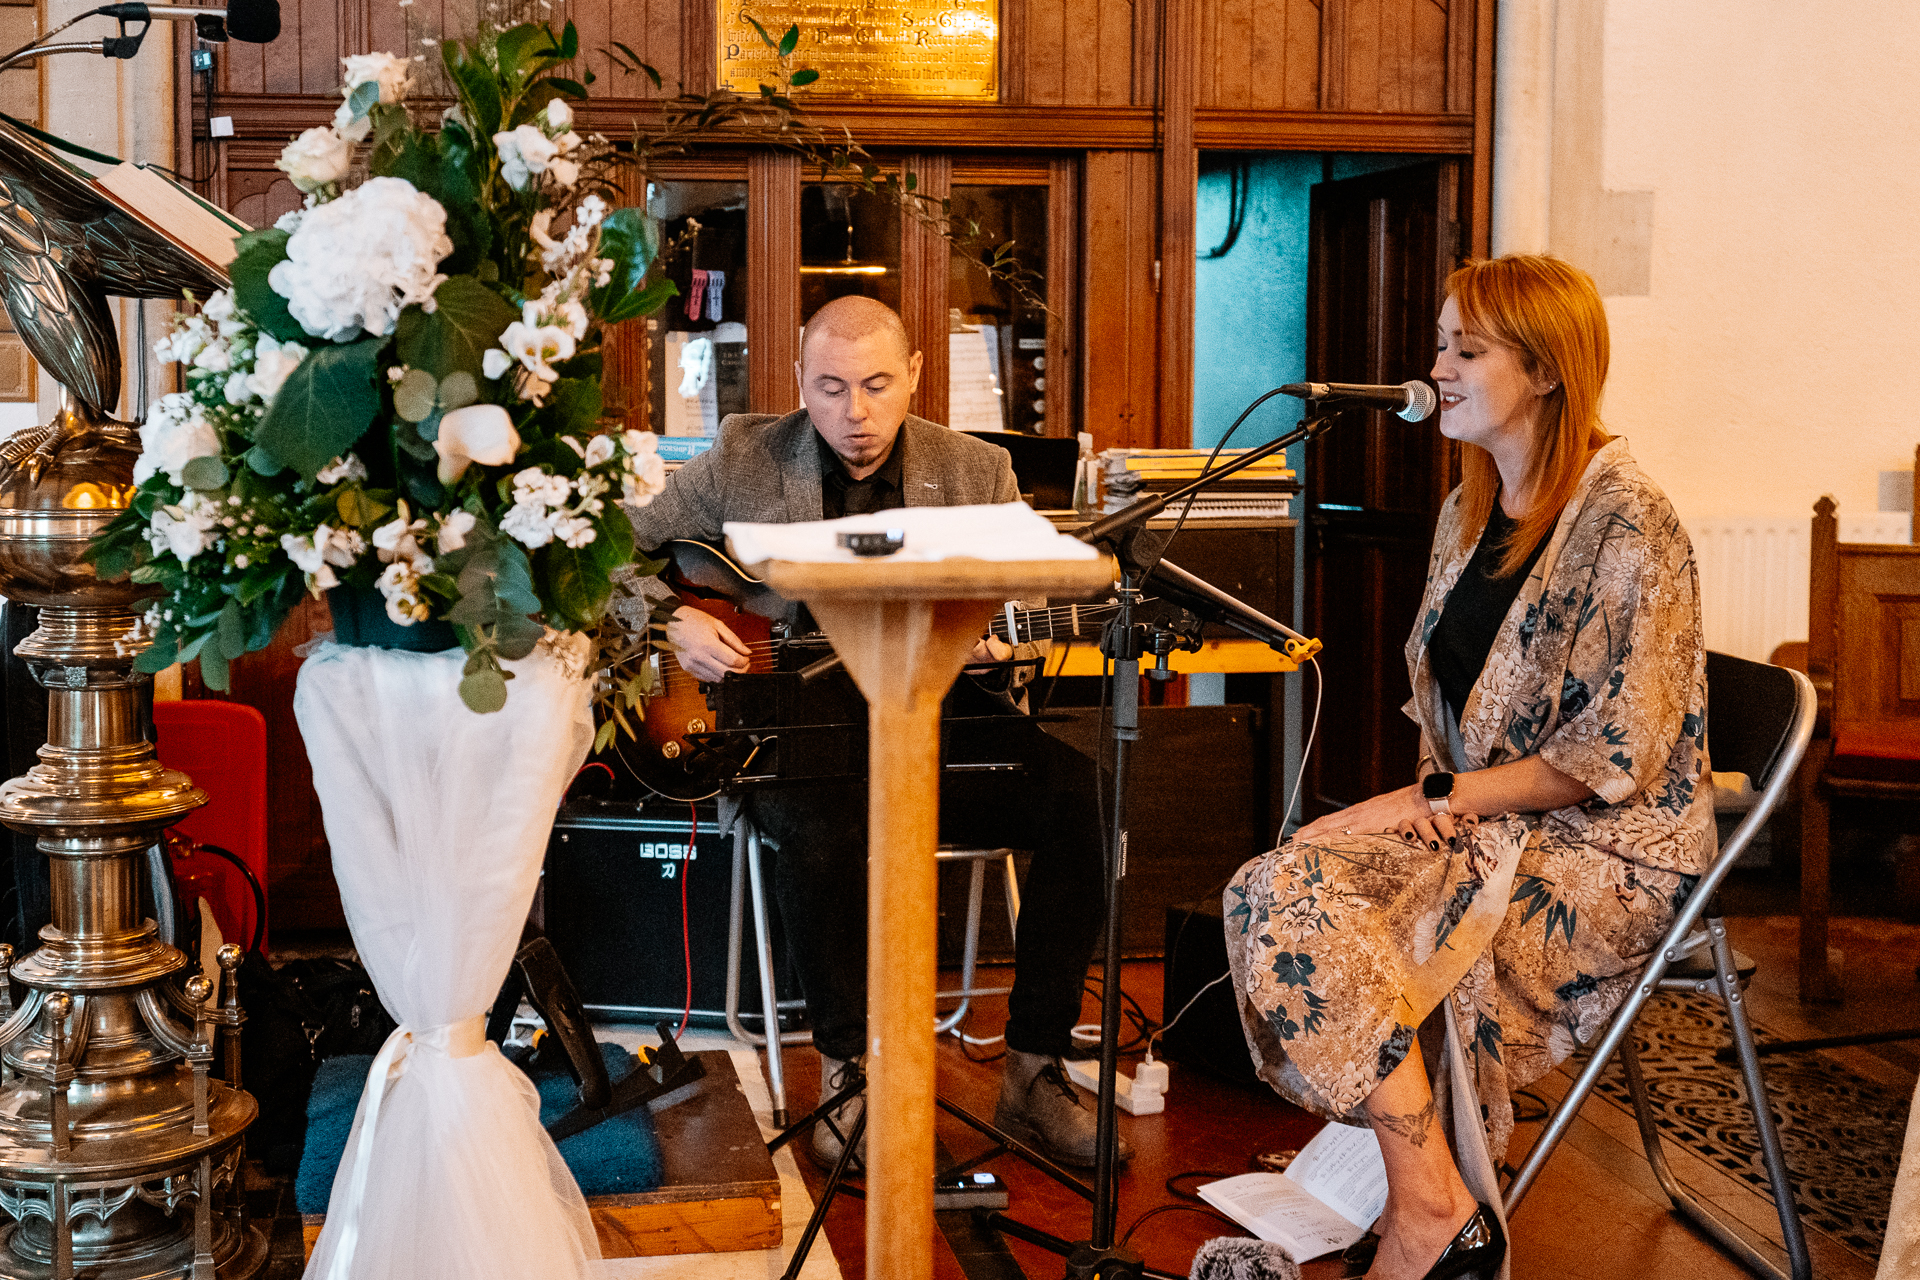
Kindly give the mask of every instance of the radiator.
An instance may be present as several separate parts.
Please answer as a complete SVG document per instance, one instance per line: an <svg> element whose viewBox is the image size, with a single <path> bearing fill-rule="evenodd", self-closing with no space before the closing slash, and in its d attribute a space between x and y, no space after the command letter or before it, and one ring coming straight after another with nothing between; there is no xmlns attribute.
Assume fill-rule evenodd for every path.
<svg viewBox="0 0 1920 1280"><path fill-rule="evenodd" d="M1781 642L1807 639L1810 517L1735 516L1687 522L1699 571L1707 648L1763 662ZM1910 540L1911 516L1905 512L1881 512L1839 517L1839 538L1844 543L1902 543Z"/></svg>

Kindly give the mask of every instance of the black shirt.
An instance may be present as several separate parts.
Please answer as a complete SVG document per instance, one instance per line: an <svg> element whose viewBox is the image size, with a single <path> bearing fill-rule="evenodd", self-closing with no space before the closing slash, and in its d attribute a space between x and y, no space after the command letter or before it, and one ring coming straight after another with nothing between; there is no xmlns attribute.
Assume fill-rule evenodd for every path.
<svg viewBox="0 0 1920 1280"><path fill-rule="evenodd" d="M1524 564L1505 577L1492 576L1505 543L1517 525L1496 502L1475 551L1449 595L1428 643L1431 667L1457 724L1508 612L1544 548L1546 537L1535 545Z"/></svg>
<svg viewBox="0 0 1920 1280"><path fill-rule="evenodd" d="M878 469L859 481L851 477L844 463L816 431L815 440L819 456L822 481L822 518L830 520L845 516L901 508L905 505L901 481L904 446L904 431L897 435L888 456Z"/></svg>

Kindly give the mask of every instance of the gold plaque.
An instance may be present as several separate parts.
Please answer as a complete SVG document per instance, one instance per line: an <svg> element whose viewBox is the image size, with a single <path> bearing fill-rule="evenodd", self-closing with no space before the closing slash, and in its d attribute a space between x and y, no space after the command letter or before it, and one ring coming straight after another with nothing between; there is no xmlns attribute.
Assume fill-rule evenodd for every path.
<svg viewBox="0 0 1920 1280"><path fill-rule="evenodd" d="M777 41L792 25L801 28L792 66L819 71L813 90L830 97L931 98L994 101L997 97L998 0L872 0L864 4L826 3L819 0L719 0L719 85L742 94L756 94L761 83L777 84L780 62L748 19L752 18Z"/></svg>

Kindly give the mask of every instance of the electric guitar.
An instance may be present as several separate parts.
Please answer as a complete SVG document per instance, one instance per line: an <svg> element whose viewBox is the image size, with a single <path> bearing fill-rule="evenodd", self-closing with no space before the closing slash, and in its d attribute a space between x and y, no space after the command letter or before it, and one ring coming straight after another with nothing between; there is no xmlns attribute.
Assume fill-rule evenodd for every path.
<svg viewBox="0 0 1920 1280"><path fill-rule="evenodd" d="M703 748L697 738L714 727L702 681L679 666L677 655L657 650L651 657L652 680L639 739L624 742L616 735L612 750L643 785L663 798L684 803L714 797L728 779L745 770L753 756L740 759L737 750L752 750L744 743L731 755ZM782 648L832 652L824 636L817 634L776 636L771 620L785 616L790 603L731 559L723 550L695 540L675 540L663 548L671 563L666 576L684 604L713 615L748 646L750 673L774 672ZM991 619L990 634L1010 644L1097 636L1106 620L1118 612L1118 604L1068 605L1021 611L1010 604Z"/></svg>

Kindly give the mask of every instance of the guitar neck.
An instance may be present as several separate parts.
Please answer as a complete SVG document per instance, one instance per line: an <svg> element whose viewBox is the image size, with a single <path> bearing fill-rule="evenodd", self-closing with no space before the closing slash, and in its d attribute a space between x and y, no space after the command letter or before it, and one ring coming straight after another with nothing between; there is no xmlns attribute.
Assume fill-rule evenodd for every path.
<svg viewBox="0 0 1920 1280"><path fill-rule="evenodd" d="M994 615L988 627L994 637L1011 644L1029 643L1046 640L1080 639L1098 635L1117 607L1113 605L1066 605L1037 610L1004 609Z"/></svg>

